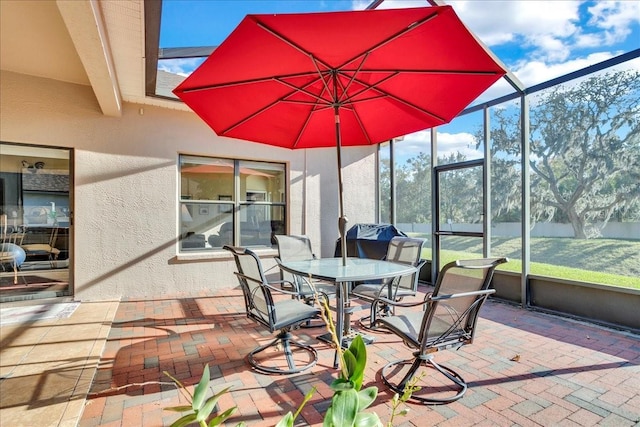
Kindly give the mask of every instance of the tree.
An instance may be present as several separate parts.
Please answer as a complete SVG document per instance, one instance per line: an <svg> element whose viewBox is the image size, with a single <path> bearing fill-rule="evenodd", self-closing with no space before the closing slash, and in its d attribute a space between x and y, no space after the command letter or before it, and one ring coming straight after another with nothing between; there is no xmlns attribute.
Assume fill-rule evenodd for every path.
<svg viewBox="0 0 640 427"><path fill-rule="evenodd" d="M531 211L534 219L570 221L576 238L596 237L613 215L627 214L632 216L640 198L640 73L635 71L620 71L591 77L574 87L556 86L532 100L530 127L531 149L530 161L531 173ZM496 114L492 136L494 152L500 150L508 154L519 153L519 123L517 115Z"/></svg>
<svg viewBox="0 0 640 427"><path fill-rule="evenodd" d="M429 223L431 219L431 168L431 157L427 154L421 152L416 156L407 160L405 164L396 167L394 177L396 188L397 223ZM381 211L381 219L390 218L389 205L385 201L390 199L390 167L388 159L382 159L380 167Z"/></svg>

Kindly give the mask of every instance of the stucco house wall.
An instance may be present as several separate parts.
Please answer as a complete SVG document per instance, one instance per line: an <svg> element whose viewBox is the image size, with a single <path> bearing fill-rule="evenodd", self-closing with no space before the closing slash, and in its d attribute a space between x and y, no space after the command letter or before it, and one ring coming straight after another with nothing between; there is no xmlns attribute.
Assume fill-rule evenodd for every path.
<svg viewBox="0 0 640 427"><path fill-rule="evenodd" d="M332 256L337 236L338 192L335 149L291 150L219 137L193 113L153 106L124 103L122 116L117 118L103 116L91 87L3 71L0 75L0 140L7 142L73 148L73 202L74 222L71 232L72 246L70 276L77 300L93 300L197 293L202 290L237 286L234 261L225 254L178 255L176 239L179 233L178 214L178 154L227 157L287 163L290 178L288 219L290 234L305 233L312 238L316 255ZM376 221L376 147L345 148L343 152L345 208L350 224ZM273 249L259 251L267 268L275 266Z"/></svg>

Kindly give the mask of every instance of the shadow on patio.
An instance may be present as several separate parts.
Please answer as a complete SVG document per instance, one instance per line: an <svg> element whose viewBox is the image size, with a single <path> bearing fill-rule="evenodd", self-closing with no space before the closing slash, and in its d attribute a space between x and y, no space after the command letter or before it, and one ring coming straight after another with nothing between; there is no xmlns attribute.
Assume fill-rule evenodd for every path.
<svg viewBox="0 0 640 427"><path fill-rule="evenodd" d="M162 371L167 371L188 387L198 383L205 364L210 365L213 391L232 385L232 391L219 400L219 408L226 409L235 405L239 408L229 424L244 421L249 425L274 425L288 411L295 411L305 394L314 386L318 389L298 418L298 425L320 425L332 392L328 386L338 373L332 369L333 349L315 338L322 328L296 330L296 336L315 345L319 355L318 364L310 370L291 376L268 376L252 371L244 359L248 352L271 337L270 333L247 319L243 312L242 296L238 289L199 297L122 301L119 306L79 426L167 426L179 416L162 408L186 403ZM396 418L396 425L581 425L634 425L640 421L640 343L638 336L526 310L490 300L481 312L480 327L474 343L459 350L439 353L436 359L454 366L468 382L469 390L461 400L445 406L421 406L410 403L408 416ZM379 371L387 360L408 357L411 352L394 335L376 334L376 342L368 347L368 360L365 385L377 385L380 393L372 408L386 423L391 413L390 399L392 395L380 380Z"/></svg>

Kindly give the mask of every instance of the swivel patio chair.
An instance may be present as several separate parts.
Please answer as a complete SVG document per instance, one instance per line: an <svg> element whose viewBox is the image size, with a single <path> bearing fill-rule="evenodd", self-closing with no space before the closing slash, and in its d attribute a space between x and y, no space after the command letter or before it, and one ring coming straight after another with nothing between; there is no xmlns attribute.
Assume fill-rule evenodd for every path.
<svg viewBox="0 0 640 427"><path fill-rule="evenodd" d="M297 298L301 299L309 305L313 305L318 296L325 298L336 298L336 288L335 284L317 280L314 280L289 273L281 269L281 278L283 283L293 285L292 291L297 292ZM278 249L278 253L277 262L298 261L310 260L316 258L312 251L311 242L308 236L302 235L274 235ZM309 327L324 326L324 322L309 322L302 326Z"/></svg>
<svg viewBox="0 0 640 427"><path fill-rule="evenodd" d="M496 291L489 288L495 268L508 260L505 258L488 258L484 259L454 261L445 265L439 275L433 292L425 295L424 300L416 303L403 303L381 297L374 303L404 308L401 314L376 319L375 324L385 328L402 339L408 347L416 349L412 359L390 362L382 368L381 376L385 384L396 392L402 394L409 383L422 388L412 393L410 400L421 404L443 404L452 402L461 398L467 390L467 385L461 375L449 367L437 364L434 358L434 353L447 349L458 349L473 342L479 310L489 295ZM427 372L420 368L424 366L445 376L437 377L421 376ZM422 306L423 310L416 310L417 306ZM411 383L415 377L418 384ZM430 381L429 385L425 385L426 381ZM408 370L404 367L411 365Z"/></svg>
<svg viewBox="0 0 640 427"><path fill-rule="evenodd" d="M290 374L300 372L314 366L317 361L317 351L312 347L293 340L291 330L303 323L319 316L320 310L297 299L284 299L274 300L274 294L296 295L295 293L286 291L268 282L264 274L261 262L257 255L251 250L239 247L223 246L233 254L238 271L235 273L238 279L243 293L247 317L268 328L270 332L280 331L274 340L251 351L248 356L249 363L258 371L271 374ZM309 362L299 366L294 357L293 346L302 350L302 355L309 358ZM255 357L269 348L276 350L276 356L272 358ZM287 367L282 367L282 360L283 355L286 362ZM271 359L275 360L273 364L266 363Z"/></svg>
<svg viewBox="0 0 640 427"><path fill-rule="evenodd" d="M374 325L377 317L381 315L389 315L394 307L382 303L374 304L381 296L397 302L405 297L416 296L420 269L426 261L421 259L421 254L425 239L402 237L393 237L389 244L385 260L417 267L415 274L392 278L376 283L365 283L355 286L351 291L351 296L365 301L371 304L369 315L360 319L360 325L366 329L377 329Z"/></svg>

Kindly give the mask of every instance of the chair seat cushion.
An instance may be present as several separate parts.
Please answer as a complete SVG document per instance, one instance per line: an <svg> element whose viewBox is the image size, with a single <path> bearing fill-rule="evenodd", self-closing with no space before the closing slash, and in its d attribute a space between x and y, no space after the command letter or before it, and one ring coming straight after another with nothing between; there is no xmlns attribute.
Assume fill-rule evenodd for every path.
<svg viewBox="0 0 640 427"><path fill-rule="evenodd" d="M293 325L301 323L311 318L320 314L320 310L312 306L306 304L298 300L290 299L279 301L274 303L274 308L276 315L276 321L272 328L277 329L281 329Z"/></svg>
<svg viewBox="0 0 640 427"><path fill-rule="evenodd" d="M59 254L60 250L51 246L47 244L29 244L22 246L27 253L32 254Z"/></svg>
<svg viewBox="0 0 640 427"><path fill-rule="evenodd" d="M374 284L361 284L352 289L351 295L361 297L367 299L376 299L379 295L384 297L388 297L386 290L380 294L381 285L386 287L386 285ZM415 295L415 293L409 289L405 289L399 288L396 293L396 297L398 298Z"/></svg>
<svg viewBox="0 0 640 427"><path fill-rule="evenodd" d="M336 294L336 286L331 283L313 281L313 285L316 291L323 293L329 296ZM300 293L304 295L310 295L313 293L310 285L304 281L300 286Z"/></svg>
<svg viewBox="0 0 640 427"><path fill-rule="evenodd" d="M422 324L422 320L425 313L422 311L417 311L404 314L380 318L378 321L401 337L408 345L415 347L420 347L419 335ZM437 317L433 317L429 330L430 339L435 339L448 330L451 324L442 320Z"/></svg>

